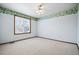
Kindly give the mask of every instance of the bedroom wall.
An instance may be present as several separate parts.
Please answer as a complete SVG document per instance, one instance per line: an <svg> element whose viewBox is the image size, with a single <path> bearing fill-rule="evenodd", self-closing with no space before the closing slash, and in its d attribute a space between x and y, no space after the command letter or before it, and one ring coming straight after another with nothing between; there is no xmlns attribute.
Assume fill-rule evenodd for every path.
<svg viewBox="0 0 79 59"><path fill-rule="evenodd" d="M78 5L78 12L77 23L77 32L78 30L77 35L77 43L79 47L79 3Z"/></svg>
<svg viewBox="0 0 79 59"><path fill-rule="evenodd" d="M6 14L4 14L0 13L0 44L3 43L12 41L21 39L31 37L36 36L36 21L32 20L31 21L31 28L32 26L31 30L31 34L24 34L18 35L14 35L14 16Z"/></svg>
<svg viewBox="0 0 79 59"><path fill-rule="evenodd" d="M71 42L76 43L77 41L77 14L73 14L71 15L61 16L53 18L45 19L40 19L38 22L38 36L42 37L49 38L57 40Z"/></svg>

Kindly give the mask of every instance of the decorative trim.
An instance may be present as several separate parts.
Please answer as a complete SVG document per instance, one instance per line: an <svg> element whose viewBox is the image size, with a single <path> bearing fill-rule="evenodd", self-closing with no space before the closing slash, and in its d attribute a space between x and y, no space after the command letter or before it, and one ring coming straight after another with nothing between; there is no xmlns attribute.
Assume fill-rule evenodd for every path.
<svg viewBox="0 0 79 59"><path fill-rule="evenodd" d="M73 8L68 10L61 11L55 14L54 17L63 16L72 14L76 14L78 10L77 6Z"/></svg>
<svg viewBox="0 0 79 59"><path fill-rule="evenodd" d="M44 19L56 17L69 15L74 14L76 14L78 11L78 6L76 4L76 6L68 10L61 11L54 14L52 15L48 15L50 16L40 18L40 19Z"/></svg>
<svg viewBox="0 0 79 59"><path fill-rule="evenodd" d="M54 18L55 17L64 16L72 14L76 14L79 10L78 9L78 3L76 6L68 10L61 11L52 15L47 16L39 18L32 17L18 12L14 11L11 10L6 8L0 7L0 13L6 14L15 15L20 17L29 19L31 17L33 20L38 21L40 19L41 19Z"/></svg>
<svg viewBox="0 0 79 59"><path fill-rule="evenodd" d="M77 4L78 10L79 13L79 4Z"/></svg>
<svg viewBox="0 0 79 59"><path fill-rule="evenodd" d="M37 20L37 18L26 15L12 10L6 8L0 7L0 13L12 15L14 16L14 15L24 18L29 19L30 17L34 20Z"/></svg>

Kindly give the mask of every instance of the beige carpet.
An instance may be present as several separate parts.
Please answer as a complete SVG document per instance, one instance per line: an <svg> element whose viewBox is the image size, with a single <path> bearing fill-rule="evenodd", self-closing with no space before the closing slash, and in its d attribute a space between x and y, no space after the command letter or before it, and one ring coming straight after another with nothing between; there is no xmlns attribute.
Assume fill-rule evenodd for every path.
<svg viewBox="0 0 79 59"><path fill-rule="evenodd" d="M6 54L10 55L14 54L12 55L16 54L15 55L19 54L20 55L21 54L22 55L26 54L24 55L31 55L29 54L34 55L77 55L78 53L78 49L76 45L72 44L65 43L61 42L57 42L57 41L50 40L39 38L34 38L26 40L25 40L13 43L12 44L8 44L0 45L0 55L6 55Z"/></svg>

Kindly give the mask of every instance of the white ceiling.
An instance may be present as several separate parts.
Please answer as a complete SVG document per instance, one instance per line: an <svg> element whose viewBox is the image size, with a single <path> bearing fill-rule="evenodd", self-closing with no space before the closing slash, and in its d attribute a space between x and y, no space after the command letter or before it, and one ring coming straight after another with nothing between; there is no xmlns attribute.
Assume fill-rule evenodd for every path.
<svg viewBox="0 0 79 59"><path fill-rule="evenodd" d="M60 11L66 10L72 8L77 4L73 3L44 3L44 13L40 15L36 14L36 12L37 6L41 3L0 3L0 6L11 9L12 10L20 12L25 14L28 15L38 18L39 18L51 15L52 14L54 14Z"/></svg>

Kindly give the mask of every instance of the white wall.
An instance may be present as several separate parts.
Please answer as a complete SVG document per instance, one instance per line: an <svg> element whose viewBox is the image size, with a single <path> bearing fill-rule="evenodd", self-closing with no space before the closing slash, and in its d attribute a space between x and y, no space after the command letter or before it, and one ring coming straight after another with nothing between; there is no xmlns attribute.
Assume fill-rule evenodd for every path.
<svg viewBox="0 0 79 59"><path fill-rule="evenodd" d="M78 13L78 17L77 21L78 19L77 24L77 32L78 30L77 35L77 42L79 46L79 11Z"/></svg>
<svg viewBox="0 0 79 59"><path fill-rule="evenodd" d="M43 37L51 38L54 39L64 41L71 42L75 43L77 40L77 36L79 38L77 35L77 24L78 20L77 22L77 16L76 14L64 16L54 18L46 19L42 19L38 21L31 20L32 26L31 24L32 29L31 27L32 31L31 29L31 34L24 34L18 35L14 35L14 16L6 14L0 14L0 43L3 43L12 41L21 39L30 37L37 36L38 33L38 36ZM79 31L78 34L79 36ZM78 23L78 26L79 24L79 23ZM78 27L79 30L79 26ZM37 27L39 28L36 28ZM79 43L79 40L78 41Z"/></svg>
<svg viewBox="0 0 79 59"><path fill-rule="evenodd" d="M18 35L14 35L14 16L6 14L0 14L0 43L3 43L12 41L21 39L31 37L36 36L36 21L32 20L31 21L31 28L32 26L31 30L31 34L24 34Z"/></svg>
<svg viewBox="0 0 79 59"><path fill-rule="evenodd" d="M77 35L77 43L79 47L79 10L78 12L77 23L77 32L78 30ZM78 10L79 8L79 3L78 5Z"/></svg>
<svg viewBox="0 0 79 59"><path fill-rule="evenodd" d="M77 15L75 14L71 15L70 15L58 17L47 19L40 19L38 22L38 36L42 37L51 38L57 40L65 41L70 42L76 43L77 39Z"/></svg>

